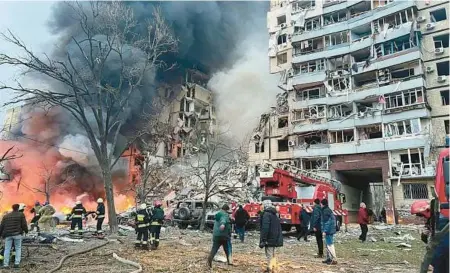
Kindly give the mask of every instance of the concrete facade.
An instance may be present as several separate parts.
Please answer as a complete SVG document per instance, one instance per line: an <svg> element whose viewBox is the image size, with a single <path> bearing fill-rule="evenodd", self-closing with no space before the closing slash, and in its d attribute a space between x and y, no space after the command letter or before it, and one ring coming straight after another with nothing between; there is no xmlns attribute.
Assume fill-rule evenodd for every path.
<svg viewBox="0 0 450 273"><path fill-rule="evenodd" d="M288 124L282 137L289 140L289 151L270 153L260 153L256 161L281 159L298 167L325 174L340 180L349 194L360 194L359 201L369 202L369 207L376 206L373 195L369 194L374 186L382 186L385 194L382 206L386 208L389 222L404 221L407 208L414 200L431 198L431 194L425 195L425 189L433 183L435 156L443 145L448 129L449 106L447 101L449 88L448 63L449 4L445 1L404 1L398 0L348 1L313 0L309 1L272 1L267 22L270 36L269 47L270 72L280 74L279 86L287 98L284 103L287 108ZM278 111L272 111L271 119L276 120L280 115ZM250 150L250 158L257 156ZM276 136L271 129L270 137Z"/></svg>

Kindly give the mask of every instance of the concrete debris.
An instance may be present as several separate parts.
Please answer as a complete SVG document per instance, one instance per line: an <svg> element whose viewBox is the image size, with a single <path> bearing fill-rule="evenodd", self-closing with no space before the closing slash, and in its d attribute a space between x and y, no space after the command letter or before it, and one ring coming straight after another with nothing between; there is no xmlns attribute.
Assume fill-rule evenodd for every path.
<svg viewBox="0 0 450 273"><path fill-rule="evenodd" d="M277 106L277 110L278 114L282 114L287 112L289 111L288 102L288 94L287 92L283 92L276 95Z"/></svg>
<svg viewBox="0 0 450 273"><path fill-rule="evenodd" d="M227 263L227 258L224 256L215 256L214 258L214 262L215 261L223 263Z"/></svg>
<svg viewBox="0 0 450 273"><path fill-rule="evenodd" d="M370 237L370 241L374 242L378 242L377 241L374 237Z"/></svg>
<svg viewBox="0 0 450 273"><path fill-rule="evenodd" d="M134 231L135 229L133 227L122 225L117 226L120 227L118 228L126 231Z"/></svg>
<svg viewBox="0 0 450 273"><path fill-rule="evenodd" d="M383 239L385 240L383 241L396 243L400 242L407 241L407 242L415 240L415 238L409 234L404 234L406 235L395 237L387 237Z"/></svg>
<svg viewBox="0 0 450 273"><path fill-rule="evenodd" d="M394 233L397 235L401 235L401 231L395 231Z"/></svg>
<svg viewBox="0 0 450 273"><path fill-rule="evenodd" d="M385 230L394 228L394 225L389 225L382 224L378 225L373 225L373 228L377 230Z"/></svg>
<svg viewBox="0 0 450 273"><path fill-rule="evenodd" d="M399 243L401 244L396 245L396 247L403 248L409 248L413 247L409 244L403 243Z"/></svg>
<svg viewBox="0 0 450 273"><path fill-rule="evenodd" d="M188 243L184 240L179 240L179 243L184 246L192 246L192 244Z"/></svg>

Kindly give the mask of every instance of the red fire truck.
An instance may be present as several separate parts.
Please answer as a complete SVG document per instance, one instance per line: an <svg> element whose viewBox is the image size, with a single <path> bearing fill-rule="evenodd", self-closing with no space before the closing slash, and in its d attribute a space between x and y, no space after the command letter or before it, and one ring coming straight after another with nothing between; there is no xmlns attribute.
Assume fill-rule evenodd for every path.
<svg viewBox="0 0 450 273"><path fill-rule="evenodd" d="M338 230L342 223L348 224L348 212L341 207L345 202L345 194L339 193L340 185L339 181L320 176L312 172L305 171L292 166L283 164L275 165L271 163L266 163L263 170L260 173L260 186L264 193L262 200L271 200L275 205L280 217L282 225L284 231L290 231L294 225L297 229L300 224L299 216L302 209L306 209L308 213L312 213L314 199L328 199L329 206L333 211L336 217ZM244 205L244 209L247 210L250 216L250 223L258 225L259 221L259 212L262 208L262 203L249 203Z"/></svg>

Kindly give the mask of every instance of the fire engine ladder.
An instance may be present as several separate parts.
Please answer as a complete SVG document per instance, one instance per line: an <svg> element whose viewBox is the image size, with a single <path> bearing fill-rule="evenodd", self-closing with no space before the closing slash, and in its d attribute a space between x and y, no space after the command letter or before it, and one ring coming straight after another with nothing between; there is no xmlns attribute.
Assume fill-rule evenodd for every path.
<svg viewBox="0 0 450 273"><path fill-rule="evenodd" d="M287 164L283 163L279 163L267 162L264 164L267 164L272 167L282 169L291 173L293 177L297 177L300 180L305 181L318 181L324 183L326 183L332 186L339 192L340 192L341 188L341 182L337 180L328 178L323 176L321 176L313 172L300 169L294 166Z"/></svg>

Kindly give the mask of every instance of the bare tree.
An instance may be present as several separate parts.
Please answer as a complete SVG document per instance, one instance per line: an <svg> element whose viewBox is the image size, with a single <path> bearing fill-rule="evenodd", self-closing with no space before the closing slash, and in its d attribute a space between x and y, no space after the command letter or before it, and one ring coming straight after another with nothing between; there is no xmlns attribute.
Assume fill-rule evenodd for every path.
<svg viewBox="0 0 450 273"><path fill-rule="evenodd" d="M116 161L113 154L117 139L125 118L124 111L126 107L134 107L129 105L130 97L139 90L144 80L153 72L159 69L170 69L161 57L167 53L176 51L178 42L162 14L160 8L154 8L152 19L145 24L146 34L142 35L136 32L138 24L132 10L121 1L106 2L97 1L93 2L74 2L66 3L72 10L81 34L70 38L72 51L67 50L62 58L52 58L46 55L42 59L10 31L1 35L3 39L22 50L22 57L13 57L0 53L0 65L10 65L24 68L30 71L47 77L63 87L58 90L46 90L38 88L26 87L18 82L16 86L1 86L0 89L9 89L19 93L11 103L22 102L41 105L48 107L59 106L68 111L85 130L102 172L107 202L110 228L112 232L117 232L117 224L111 170ZM107 68L113 63L115 76L107 74Z"/></svg>
<svg viewBox="0 0 450 273"><path fill-rule="evenodd" d="M42 193L45 197L47 202L50 203L50 199L51 195L58 187L63 186L66 182L70 182L73 178L72 176L66 177L67 178L63 181L57 181L54 172L54 168L50 168L43 164L41 168L42 172L41 170L40 176L41 176L44 183L43 184L43 188L33 188L35 192Z"/></svg>
<svg viewBox="0 0 450 273"><path fill-rule="evenodd" d="M3 180L11 180L10 174L6 172L5 168L5 164L9 161L12 160L22 157L22 155L15 154L17 153L13 151L14 147L13 145L12 147L8 148L1 157L0 160L0 172L1 176L0 177L0 181Z"/></svg>
<svg viewBox="0 0 450 273"><path fill-rule="evenodd" d="M237 180L233 181L228 181L228 174L235 168L236 168L245 156L242 147L234 147L230 145L225 133L216 132L213 136L210 132L205 133L200 130L196 129L191 142L197 152L196 156L190 159L190 175L197 178L200 182L203 196L203 206L200 225L200 229L204 230L206 218L207 204L212 196L219 194L226 193L230 191L234 191L242 186L242 181Z"/></svg>

